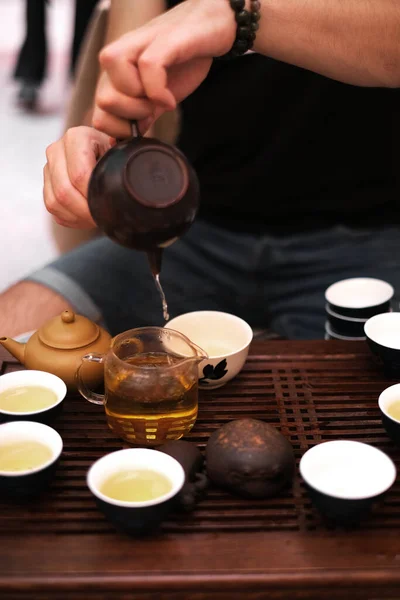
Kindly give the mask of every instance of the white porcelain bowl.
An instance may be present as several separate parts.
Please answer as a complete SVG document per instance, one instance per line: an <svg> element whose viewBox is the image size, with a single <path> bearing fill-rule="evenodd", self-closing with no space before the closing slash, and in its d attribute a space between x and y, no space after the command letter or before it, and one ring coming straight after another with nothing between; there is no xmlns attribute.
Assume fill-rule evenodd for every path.
<svg viewBox="0 0 400 600"><path fill-rule="evenodd" d="M228 313L216 311L195 311L175 317L164 326L175 330L185 335L194 343L207 353L208 357L199 364L199 387L203 389L213 389L223 386L240 372L246 361L253 336L253 331L247 322L236 316Z"/></svg>
<svg viewBox="0 0 400 600"><path fill-rule="evenodd" d="M185 482L185 473L181 464L173 457L166 453L154 449L144 448L128 448L109 453L97 460L90 468L87 474L87 485L94 497L99 508L117 529L133 534L140 534L155 529L175 506L176 498ZM141 501L118 500L102 493L102 486L109 477L119 472L134 471L138 469L152 471L165 476L171 484L171 490L151 500Z"/></svg>
<svg viewBox="0 0 400 600"><path fill-rule="evenodd" d="M0 470L0 497L5 496L13 501L38 495L45 491L54 477L63 448L62 438L56 430L42 423L27 421L17 421L0 424L0 451L4 451L10 444L37 443L48 448L48 456L40 463L35 466L29 465L25 469L7 470ZM16 455L21 455L21 449L15 448Z"/></svg>
<svg viewBox="0 0 400 600"><path fill-rule="evenodd" d="M54 374L43 371L29 369L11 372L0 376L0 393L5 392L6 390L22 388L32 386L46 389L54 392L54 400L52 404L44 407L26 411L21 410L21 405L18 407L18 396L16 396L13 404L13 408L0 408L0 421L11 421L15 420L30 421L35 421L47 423L53 420L60 414L67 391L64 381Z"/></svg>

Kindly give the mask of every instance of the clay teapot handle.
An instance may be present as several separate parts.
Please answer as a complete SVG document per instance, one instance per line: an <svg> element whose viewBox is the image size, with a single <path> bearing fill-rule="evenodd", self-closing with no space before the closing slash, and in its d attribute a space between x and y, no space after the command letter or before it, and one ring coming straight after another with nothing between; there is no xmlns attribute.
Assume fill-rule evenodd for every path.
<svg viewBox="0 0 400 600"><path fill-rule="evenodd" d="M132 120L131 122L131 126L132 138L138 138L142 137L136 120Z"/></svg>
<svg viewBox="0 0 400 600"><path fill-rule="evenodd" d="M139 128L136 120L132 120L131 123L131 134L132 134L130 138L127 139L130 139L141 138L142 136L139 130ZM126 141L121 138L116 141L119 142Z"/></svg>

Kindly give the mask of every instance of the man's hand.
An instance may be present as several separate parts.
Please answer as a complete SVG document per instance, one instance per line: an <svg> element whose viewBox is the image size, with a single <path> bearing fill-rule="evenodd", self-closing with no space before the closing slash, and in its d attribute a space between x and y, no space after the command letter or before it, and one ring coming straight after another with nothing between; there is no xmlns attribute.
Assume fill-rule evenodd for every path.
<svg viewBox="0 0 400 600"><path fill-rule="evenodd" d="M68 130L60 140L50 145L46 151L47 162L44 168L44 201L47 209L53 216L55 221L62 226L83 229L90 229L96 226L89 212L87 201L88 182L98 159L115 143L105 134L88 127L77 127Z"/></svg>
<svg viewBox="0 0 400 600"><path fill-rule="evenodd" d="M210 69L213 57L222 55L230 49L235 39L236 29L234 14L227 0L187 0L143 26L123 36L117 41L104 48L100 54L100 61L103 71L96 94L93 122L94 127L116 138L124 138L130 136L129 120L137 120L141 131L145 132L159 115L173 109L202 83Z"/></svg>
<svg viewBox="0 0 400 600"><path fill-rule="evenodd" d="M235 17L228 0L186 0L177 6L105 47L99 55L103 73L96 95L92 125L114 137L126 138L130 135L129 120L138 120L142 133L165 111L171 110L198 87L207 75L213 58L222 55L232 47L236 32ZM360 0L259 0L261 16L254 46L255 52L320 74L352 85L396 87L400 86L400 17L399 0L375 0L371 2ZM237 85L246 85L243 80Z"/></svg>

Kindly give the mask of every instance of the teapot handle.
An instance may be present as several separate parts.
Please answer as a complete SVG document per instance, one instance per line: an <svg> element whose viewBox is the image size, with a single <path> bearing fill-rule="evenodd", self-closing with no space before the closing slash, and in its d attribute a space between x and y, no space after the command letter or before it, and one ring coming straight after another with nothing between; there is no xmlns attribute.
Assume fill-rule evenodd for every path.
<svg viewBox="0 0 400 600"><path fill-rule="evenodd" d="M140 138L142 137L136 120L132 120L131 123L132 138Z"/></svg>
<svg viewBox="0 0 400 600"><path fill-rule="evenodd" d="M103 394L99 394L89 389L84 381L83 376L82 378L81 370L85 362L90 362L103 363L104 359L103 355L96 353L90 353L82 357L82 361L76 372L75 376L77 384L78 389L81 395L90 402L99 405L103 405L105 400L105 396Z"/></svg>
<svg viewBox="0 0 400 600"><path fill-rule="evenodd" d="M139 128L136 120L133 120L129 123L131 123L131 137L127 139L130 139L141 138L142 136L139 130ZM120 139L118 139L117 142L122 142L126 140Z"/></svg>

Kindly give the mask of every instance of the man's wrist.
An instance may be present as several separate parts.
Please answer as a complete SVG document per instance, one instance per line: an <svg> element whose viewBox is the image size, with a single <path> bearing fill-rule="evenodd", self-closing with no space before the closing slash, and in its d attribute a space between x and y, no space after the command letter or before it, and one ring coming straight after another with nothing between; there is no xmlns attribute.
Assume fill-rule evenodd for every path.
<svg viewBox="0 0 400 600"><path fill-rule="evenodd" d="M229 6L234 19L235 33L234 41L229 51L220 58L226 59L233 58L244 54L253 47L254 42L259 25L261 3L257 0L224 0Z"/></svg>

